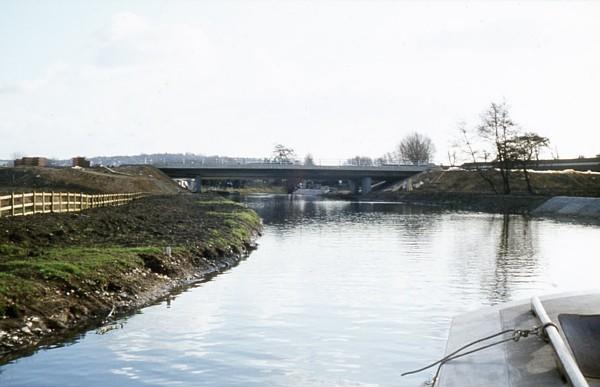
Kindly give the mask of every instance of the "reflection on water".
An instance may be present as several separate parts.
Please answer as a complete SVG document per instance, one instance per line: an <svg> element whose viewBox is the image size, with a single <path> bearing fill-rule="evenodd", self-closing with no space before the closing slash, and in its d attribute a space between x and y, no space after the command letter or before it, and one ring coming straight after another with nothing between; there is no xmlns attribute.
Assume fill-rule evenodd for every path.
<svg viewBox="0 0 600 387"><path fill-rule="evenodd" d="M518 281L522 281L526 282L532 277L538 274L537 269L537 262L535 254L537 242L536 236L531 229L533 223L528 218L508 215L503 215L501 223L495 226L500 228L498 241L498 245L496 249L496 260L494 274L494 278L490 288L490 303L496 303L511 299L511 285Z"/></svg>
<svg viewBox="0 0 600 387"><path fill-rule="evenodd" d="M44 351L0 368L0 385L126 385L311 386L420 385L427 375L399 378L402 371L419 367L443 353L451 317L462 312L539 293L586 289L596 285L597 253L600 248L600 228L513 216L449 212L431 207L417 207L394 203L361 203L292 199L287 196L254 196L243 200L262 215L266 227L258 250L237 267L202 284L126 320L123 328L101 335L90 332L73 345Z"/></svg>

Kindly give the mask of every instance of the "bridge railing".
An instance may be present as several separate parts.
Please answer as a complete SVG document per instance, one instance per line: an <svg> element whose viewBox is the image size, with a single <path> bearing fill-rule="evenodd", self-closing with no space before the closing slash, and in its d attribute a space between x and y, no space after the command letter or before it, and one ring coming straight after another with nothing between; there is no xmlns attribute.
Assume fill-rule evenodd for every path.
<svg viewBox="0 0 600 387"><path fill-rule="evenodd" d="M385 170L392 171L425 170L434 166L433 164L421 165L390 165L368 166L344 165L338 166L326 165L310 165L296 164L274 163L257 163L251 164L247 164L214 165L182 166L176 166L172 165L166 166L158 166L160 170L179 169L183 170L188 169L192 170L196 169L200 170L204 169L221 170L233 169L248 170L256 169L265 170L297 170L344 170L367 171L380 171Z"/></svg>
<svg viewBox="0 0 600 387"><path fill-rule="evenodd" d="M431 166L431 164L388 164L374 163L370 165L357 165L350 162L346 159L315 159L312 164L305 164L297 160L291 161L289 163L283 162L261 161L240 160L236 162L200 162L190 161L159 163L152 164L159 168L236 168L234 167L249 168L254 167L280 169L281 168L303 168L312 167L335 168L358 168L362 167L371 168L397 168L420 167Z"/></svg>
<svg viewBox="0 0 600 387"><path fill-rule="evenodd" d="M9 195L0 196L0 217L13 216L22 216L31 215L39 213L53 213L76 212L91 208L111 206L119 206L148 195L149 194L139 192L133 193L95 194L74 193L66 192L44 192L14 193L14 192Z"/></svg>

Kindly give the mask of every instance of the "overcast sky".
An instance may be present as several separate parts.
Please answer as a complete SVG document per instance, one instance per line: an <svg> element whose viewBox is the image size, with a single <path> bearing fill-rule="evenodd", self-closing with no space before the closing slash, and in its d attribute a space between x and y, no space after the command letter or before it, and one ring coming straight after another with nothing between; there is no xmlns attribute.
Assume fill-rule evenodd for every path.
<svg viewBox="0 0 600 387"><path fill-rule="evenodd" d="M600 154L600 2L575 3L571 2L484 2L320 1L43 1L3 0L0 4L0 158L10 158L14 153L60 157L175 152L267 157L276 142L293 147L301 157L310 151L316 159L340 159L358 154L376 157L390 150L405 135L416 130L431 137L438 150L435 160L442 163L460 120L474 126L489 102L507 100L515 120L524 128L549 137L561 157Z"/></svg>

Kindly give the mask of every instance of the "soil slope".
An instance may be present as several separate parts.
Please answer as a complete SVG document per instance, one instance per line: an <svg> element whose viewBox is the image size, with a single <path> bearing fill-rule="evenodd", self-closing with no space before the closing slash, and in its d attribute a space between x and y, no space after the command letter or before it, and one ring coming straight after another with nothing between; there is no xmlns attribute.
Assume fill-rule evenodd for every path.
<svg viewBox="0 0 600 387"><path fill-rule="evenodd" d="M563 171L530 171L531 183L535 194L545 196L600 196L600 172L584 172L569 170ZM475 171L470 171L459 169L451 169L449 170L432 170L416 175L412 179L414 191L421 192L447 192L474 193L494 193L489 184ZM522 171L513 171L510 180L513 194L528 194L526 182ZM493 181L498 190L501 190L502 184L499 172L485 172ZM397 185L386 191L399 191L401 186Z"/></svg>
<svg viewBox="0 0 600 387"><path fill-rule="evenodd" d="M365 196L369 200L382 200L399 201L440 206L451 209L458 209L500 213L529 213L554 196L569 196L600 197L600 172L581 172L569 170L563 171L529 171L534 194L528 192L522 171L513 171L511 179L512 194L506 195L494 193L489 184L475 171L470 171L459 169L443 170L439 169L421 173L412 177L413 191L406 191L401 183L395 185L380 192L373 192ZM499 191L502 186L501 178L498 172L488 171L487 174L493 181Z"/></svg>
<svg viewBox="0 0 600 387"><path fill-rule="evenodd" d="M55 342L65 335L99 324L113 309L113 314L137 308L163 295L171 288L232 266L246 254L261 226L259 217L249 208L214 195L189 195L148 196L123 206L91 209L80 213L60 214L43 214L24 217L0 218L0 363L25 354L36 346Z"/></svg>
<svg viewBox="0 0 600 387"><path fill-rule="evenodd" d="M183 191L175 182L159 170L151 166L122 166L113 168L101 167L83 168L20 167L12 168L0 168L0 193L20 192L37 190L42 191L98 193L112 193L143 192L161 194L177 193Z"/></svg>

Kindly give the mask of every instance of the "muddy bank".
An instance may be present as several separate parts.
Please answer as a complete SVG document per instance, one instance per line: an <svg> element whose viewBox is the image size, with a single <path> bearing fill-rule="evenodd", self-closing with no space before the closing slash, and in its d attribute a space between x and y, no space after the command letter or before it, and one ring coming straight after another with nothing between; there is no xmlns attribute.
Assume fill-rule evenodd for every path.
<svg viewBox="0 0 600 387"><path fill-rule="evenodd" d="M168 293L172 289L200 279L210 274L222 271L238 263L253 246L253 241L260 231L261 223L256 213L239 204L224 199L216 195L204 194L147 197L120 207L90 209L81 213L40 215L0 219L0 364L34 350L37 346L54 343L69 335L101 324L108 314L117 315L146 305Z"/></svg>

